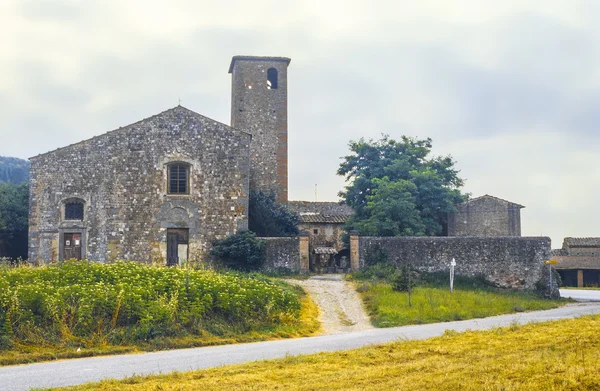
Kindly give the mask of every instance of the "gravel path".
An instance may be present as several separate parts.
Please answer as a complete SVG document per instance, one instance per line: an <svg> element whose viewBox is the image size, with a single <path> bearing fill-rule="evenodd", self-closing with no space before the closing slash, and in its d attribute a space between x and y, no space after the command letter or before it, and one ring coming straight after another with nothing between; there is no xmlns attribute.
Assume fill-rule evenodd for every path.
<svg viewBox="0 0 600 391"><path fill-rule="evenodd" d="M358 294L350 283L343 280L343 275L337 274L329 274L331 275L314 276L306 280L287 280L288 283L299 285L304 288L316 303L320 310L319 320L322 324L326 334L335 334L366 330L373 328L367 315L362 305L362 301Z"/></svg>

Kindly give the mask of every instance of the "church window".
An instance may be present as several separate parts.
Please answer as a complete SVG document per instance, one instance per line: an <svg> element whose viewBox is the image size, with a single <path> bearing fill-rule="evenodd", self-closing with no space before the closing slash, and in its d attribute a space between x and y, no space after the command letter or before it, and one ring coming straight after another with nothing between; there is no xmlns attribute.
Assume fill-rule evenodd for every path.
<svg viewBox="0 0 600 391"><path fill-rule="evenodd" d="M83 202L79 201L73 201L65 203L65 211L64 216L65 220L78 220L82 221L84 216L84 209Z"/></svg>
<svg viewBox="0 0 600 391"><path fill-rule="evenodd" d="M267 88L270 89L277 89L278 87L278 73L276 69L274 68L269 68L267 72Z"/></svg>
<svg viewBox="0 0 600 391"><path fill-rule="evenodd" d="M168 166L168 194L189 194L189 165L180 163L175 163Z"/></svg>

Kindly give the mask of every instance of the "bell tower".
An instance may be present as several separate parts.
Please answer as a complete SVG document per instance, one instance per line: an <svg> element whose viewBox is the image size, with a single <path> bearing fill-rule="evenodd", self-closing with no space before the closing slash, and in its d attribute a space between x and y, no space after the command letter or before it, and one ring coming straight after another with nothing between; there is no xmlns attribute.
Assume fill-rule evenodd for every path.
<svg viewBox="0 0 600 391"><path fill-rule="evenodd" d="M229 70L232 75L231 127L251 133L252 137L250 148L250 190L259 190L268 194L274 192L279 203L287 203L288 197L288 158L287 109L287 69L291 59L282 57L233 56Z"/></svg>

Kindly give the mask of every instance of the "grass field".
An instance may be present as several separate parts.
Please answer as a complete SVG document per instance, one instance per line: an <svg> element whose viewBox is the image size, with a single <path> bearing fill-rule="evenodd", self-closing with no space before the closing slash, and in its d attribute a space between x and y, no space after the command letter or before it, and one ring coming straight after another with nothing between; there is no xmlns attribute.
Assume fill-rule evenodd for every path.
<svg viewBox="0 0 600 391"><path fill-rule="evenodd" d="M6 365L56 359L131 352L169 349L295 337L311 335L319 330L317 307L300 288L256 274L228 273L148 266L130 262L105 264L82 261L68 262L61 266L4 268L0 269L0 365Z"/></svg>
<svg viewBox="0 0 600 391"><path fill-rule="evenodd" d="M178 391L197 390L209 391L216 390L438 390L599 390L600 384L600 315L521 326L517 325L482 332L448 333L444 336L423 341L400 342L350 351L303 356L183 373L145 377L136 377L120 381L108 381L69 388L69 390L139 391L144 390Z"/></svg>
<svg viewBox="0 0 600 391"><path fill-rule="evenodd" d="M573 301L568 299L548 300L534 292L499 289L484 279L456 275L454 283L454 293L449 292L448 273L421 273L411 272L411 302L407 292L394 291L392 287L401 272L394 265L383 262L372 265L350 275L349 279L355 283L373 323L376 327L390 327L414 324L422 324L470 319L524 311L552 309Z"/></svg>
<svg viewBox="0 0 600 391"><path fill-rule="evenodd" d="M409 306L408 293L393 291L391 285L386 283L361 283L358 289L365 303L374 325L378 327L389 327L413 324L421 324L469 319L523 311L551 309L565 304L568 300L550 300L544 299L532 293L508 291L502 292L497 292L481 289L457 288L451 294L448 288L425 286L414 287L411 297L412 306Z"/></svg>

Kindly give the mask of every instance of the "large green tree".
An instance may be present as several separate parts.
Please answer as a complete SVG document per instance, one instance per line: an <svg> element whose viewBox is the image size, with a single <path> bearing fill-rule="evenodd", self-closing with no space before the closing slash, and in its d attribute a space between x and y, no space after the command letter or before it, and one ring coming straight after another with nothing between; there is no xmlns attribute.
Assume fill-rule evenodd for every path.
<svg viewBox="0 0 600 391"><path fill-rule="evenodd" d="M356 229L363 235L388 236L401 236L442 235L447 222L447 213L455 210L455 205L465 200L467 196L460 193L463 182L454 166L454 162L451 156L431 156L432 140L428 139L421 140L404 136L398 142L385 135L380 140L362 139L348 143L351 153L343 158L337 173L345 177L348 184L339 195L355 210L355 214L348 224L348 229Z"/></svg>
<svg viewBox="0 0 600 391"><path fill-rule="evenodd" d="M19 185L1 182L0 185L0 256L19 257L26 257L27 249L28 221L28 184L24 183Z"/></svg>
<svg viewBox="0 0 600 391"><path fill-rule="evenodd" d="M249 201L249 230L255 233L260 237L270 237L293 236L299 234L298 225L300 220L298 214L289 210L288 208L281 204L277 203L274 194L266 194L260 191L251 191Z"/></svg>

